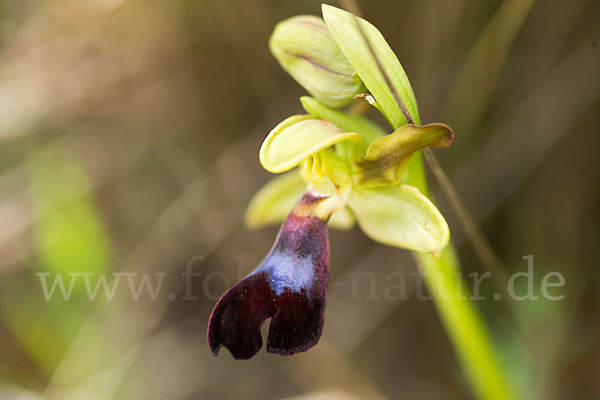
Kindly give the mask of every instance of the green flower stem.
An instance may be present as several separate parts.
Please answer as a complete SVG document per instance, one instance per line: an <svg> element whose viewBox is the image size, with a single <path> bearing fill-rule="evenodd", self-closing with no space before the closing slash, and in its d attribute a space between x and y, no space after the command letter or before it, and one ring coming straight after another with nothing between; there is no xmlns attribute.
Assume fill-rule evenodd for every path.
<svg viewBox="0 0 600 400"><path fill-rule="evenodd" d="M481 317L473 304L469 299L469 291L461 279L457 279L457 275L460 271L460 265L454 249L450 243L438 257L431 254L414 253L455 350L474 391L479 398L489 400L504 400L513 398L504 374L499 362L490 336ZM378 108L395 130L407 122L412 122L421 126L416 99L408 78L399 61L379 30L368 22L345 11L331 6L323 5L323 17L334 39L378 104ZM405 182L420 189L423 194L428 195L428 190L421 150L414 155L408 167Z"/></svg>
<svg viewBox="0 0 600 400"><path fill-rule="evenodd" d="M479 398L490 400L505 400L514 398L493 346L493 341L486 328L483 319L470 299L470 292L462 280L457 279L460 273L460 263L451 242L442 252L439 257L429 254L412 252L421 269L424 280L432 296L449 337L472 387ZM415 155L408 168L408 183L419 188L427 195L428 191L422 156L420 151ZM416 124L420 125L420 119L418 115L413 115ZM396 129L400 126L392 126Z"/></svg>
<svg viewBox="0 0 600 400"><path fill-rule="evenodd" d="M502 370L495 355L493 346L484 324L473 303L468 299L470 294L465 284L456 278L460 272L460 264L453 247L450 243L441 253L440 257L425 253L413 252L415 256L455 350L474 391L480 398L488 400L504 400L513 398L504 379ZM347 131L354 131L373 138L383 135L383 131L367 119L332 109L309 97L301 98L305 110L315 117L329 120ZM409 165L406 176L406 183L419 188L424 195L428 193L427 184L421 152L416 152ZM421 123L417 112L413 117L417 123ZM392 123L395 129L403 124L401 123L396 126ZM395 110L390 110L390 115Z"/></svg>

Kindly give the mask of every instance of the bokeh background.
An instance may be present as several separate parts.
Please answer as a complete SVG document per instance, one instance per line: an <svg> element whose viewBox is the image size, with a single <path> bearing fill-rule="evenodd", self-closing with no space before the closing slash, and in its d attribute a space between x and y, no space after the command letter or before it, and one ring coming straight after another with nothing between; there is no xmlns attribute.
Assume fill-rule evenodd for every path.
<svg viewBox="0 0 600 400"><path fill-rule="evenodd" d="M276 22L296 14L320 14L320 1L276 0L1 0L0 5L0 399L203 399L350 398L463 399L472 397L433 304L410 295L424 289L418 279L407 279L408 300L386 298L392 272L411 277L418 269L408 252L375 244L357 230L331 232L331 276L324 337L310 352L286 358L261 352L250 361L236 362L224 348L216 359L207 349L205 328L211 308L225 289L257 264L269 248L278 227L251 231L243 226L243 213L250 198L271 176L259 166L257 152L267 132L286 116L302 112L297 98L305 92L286 75L268 51L267 40ZM534 290L538 291L544 274L556 270L565 276L564 300L517 302L510 307L493 299L494 285L487 281L480 290L487 300L477 302L513 383L527 399L587 399L600 398L600 280L597 255L600 238L600 48L600 2L592 0L418 0L395 1L358 1L363 16L380 28L411 78L424 122L446 122L454 128L457 140L450 149L435 152L473 217L477 221L508 274L527 269L526 255L534 255ZM155 301L144 292L134 301L124 278L112 301L101 295L89 301L82 281L76 281L70 300L44 298L40 276L75 273L110 276L115 272L147 274L155 284L158 274L167 274ZM437 201L450 223L466 274L484 270L442 190L431 180ZM197 299L188 301L183 273L190 261L198 274L189 287ZM510 309L522 314L517 324Z"/></svg>

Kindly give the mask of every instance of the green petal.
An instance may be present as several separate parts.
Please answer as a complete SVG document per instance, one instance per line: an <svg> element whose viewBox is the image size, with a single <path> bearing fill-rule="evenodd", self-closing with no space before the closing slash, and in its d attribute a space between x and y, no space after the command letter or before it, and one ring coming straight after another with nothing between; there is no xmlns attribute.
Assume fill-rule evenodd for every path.
<svg viewBox="0 0 600 400"><path fill-rule="evenodd" d="M302 179L298 170L293 170L276 177L270 181L257 192L251 200L245 214L245 222L248 227L254 229L274 224L281 223L288 215L298 200L306 190L307 186L306 182ZM354 218L351 212L346 206L332 216L328 225L334 228L346 230L351 228L354 224Z"/></svg>
<svg viewBox="0 0 600 400"><path fill-rule="evenodd" d="M446 222L441 214L432 202L417 189L408 185L402 184L394 187L360 188L355 188L350 195L348 204L365 234L374 240L383 244L404 248L427 253L438 253L445 247L449 240L449 230Z"/></svg>
<svg viewBox="0 0 600 400"><path fill-rule="evenodd" d="M304 109L313 116L320 119L328 120L347 132L356 132L361 135L366 146L376 138L387 134L384 130L376 124L368 119L358 115L349 114L338 110L328 106L316 99L309 96L302 96L300 100Z"/></svg>
<svg viewBox="0 0 600 400"><path fill-rule="evenodd" d="M394 98L392 90L388 86L384 77L380 71L377 62L365 41L357 24L359 23L373 50L395 89L405 104L415 123L419 124L417 104L415 97L407 76L396 56L377 28L368 22L336 7L323 4L322 11L326 24L334 39L380 107L383 112L388 118L394 127L398 127L406 123L404 117L398 111L398 106Z"/></svg>
<svg viewBox="0 0 600 400"><path fill-rule="evenodd" d="M260 161L264 168L271 172L276 173L284 172L293 168L308 157L341 141L350 140L360 143L362 139L358 133L350 132L345 132L334 124L325 120L311 119L306 116L293 116L282 122L271 131L263 143L259 155Z"/></svg>
<svg viewBox="0 0 600 400"><path fill-rule="evenodd" d="M423 126L417 126L408 124L401 127L389 135L377 138L370 145L364 158L356 162L355 176L357 185L374 186L395 185L399 183L413 154L417 151L426 147L441 148L448 147L454 139L454 133L450 127L440 122Z"/></svg>

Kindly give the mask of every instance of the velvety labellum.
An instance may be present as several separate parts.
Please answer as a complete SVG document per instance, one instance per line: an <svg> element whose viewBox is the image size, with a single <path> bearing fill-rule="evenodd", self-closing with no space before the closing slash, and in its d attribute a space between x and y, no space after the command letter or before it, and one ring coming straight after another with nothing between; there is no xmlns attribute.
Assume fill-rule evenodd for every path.
<svg viewBox="0 0 600 400"><path fill-rule="evenodd" d="M261 327L267 319L271 318L266 351L283 355L289 355L308 350L317 343L321 335L325 308L329 253L327 230L327 222L317 217L311 212L323 198L307 193L302 198L285 221L270 252L255 270L225 293L217 303L210 317L208 329L208 338L210 350L216 355L221 347L227 347L235 359L248 359L257 353L262 346Z"/></svg>

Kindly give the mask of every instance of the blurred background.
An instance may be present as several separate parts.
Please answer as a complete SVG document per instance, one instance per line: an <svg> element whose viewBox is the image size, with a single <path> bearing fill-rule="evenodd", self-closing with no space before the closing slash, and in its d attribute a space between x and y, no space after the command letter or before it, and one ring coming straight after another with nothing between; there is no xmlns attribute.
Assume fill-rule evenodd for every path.
<svg viewBox="0 0 600 400"><path fill-rule="evenodd" d="M60 0L1 0L0 5L0 399L310 399L464 399L472 396L432 303L413 294L424 291L410 252L374 244L357 229L331 232L331 271L324 336L308 353L283 358L262 351L250 361L234 361L225 348L215 359L206 346L206 324L217 298L238 279L253 269L269 249L278 227L249 231L242 222L248 200L271 176L258 165L258 149L269 130L287 116L302 112L298 97L305 94L268 53L268 38L276 22L296 14L320 14L320 1L305 0ZM397 1L358 1L363 16L380 28L410 77L424 122L445 122L454 128L457 138L451 148L435 153L509 274L528 268L524 256L533 255L535 292L546 272L562 272L566 285L551 292L565 295L561 301L525 301L512 304L531 328L525 335L504 303L493 300L494 282L486 281L479 291L487 300L477 302L513 383L527 399L600 399L600 278L597 253L600 236L600 48L600 2L592 0L547 1L523 0L405 0ZM465 274L484 271L436 180L430 179L437 202L449 221ZM101 289L93 300L87 295L85 276L93 289L102 275L112 281L121 272L120 285L110 297ZM63 276L71 298L44 295L56 276ZM406 275L406 300L391 295L394 272ZM163 283L154 297L141 286L144 275L152 286ZM197 273L187 286L183 274L188 265ZM127 285L133 283L140 291L136 300Z"/></svg>

